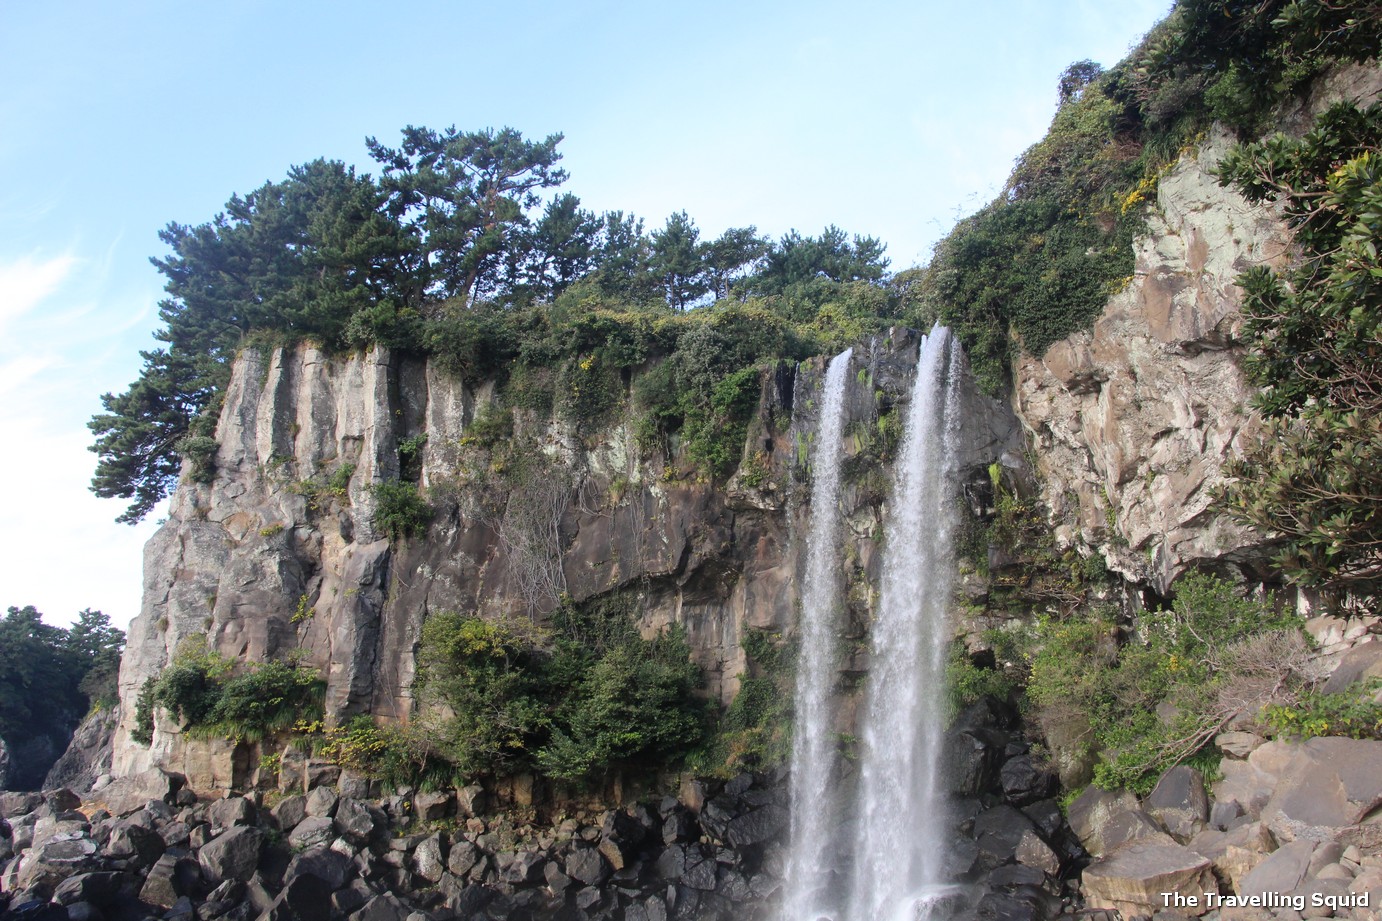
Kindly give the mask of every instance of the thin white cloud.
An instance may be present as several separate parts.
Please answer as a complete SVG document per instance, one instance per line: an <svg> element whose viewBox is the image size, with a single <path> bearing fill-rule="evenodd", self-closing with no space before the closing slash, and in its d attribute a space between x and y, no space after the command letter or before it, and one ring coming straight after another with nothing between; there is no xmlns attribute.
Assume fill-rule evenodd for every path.
<svg viewBox="0 0 1382 921"><path fill-rule="evenodd" d="M45 259L29 255L0 264L0 335L4 335L9 324L28 313L53 294L67 279L78 261L74 255L64 254Z"/></svg>

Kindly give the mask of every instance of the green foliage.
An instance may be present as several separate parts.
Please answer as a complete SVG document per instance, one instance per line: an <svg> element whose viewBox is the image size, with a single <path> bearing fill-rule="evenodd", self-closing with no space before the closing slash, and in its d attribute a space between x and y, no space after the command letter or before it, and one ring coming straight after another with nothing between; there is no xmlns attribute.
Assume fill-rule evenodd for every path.
<svg viewBox="0 0 1382 921"><path fill-rule="evenodd" d="M1102 568L1083 558L1074 547L1059 548L1043 509L1034 498L1025 498L1001 483L1001 469L990 469L995 485L995 516L985 529L974 528L971 534L969 552L982 559L981 565L987 569L988 546L981 548L975 545L983 538L1010 562L994 571L988 572L991 587L995 590L995 601L1020 609L1030 607L1054 608L1068 614L1085 603L1091 585L1105 577Z"/></svg>
<svg viewBox="0 0 1382 921"><path fill-rule="evenodd" d="M698 744L704 732L704 705L695 694L701 680L682 632L672 630L646 640L636 630L628 597L611 595L579 605L565 604L553 617L550 632L522 631L511 625L453 613L434 614L425 624L419 656L419 687L425 701L444 705L446 716L432 729L438 752L461 776L493 775L531 769L558 780L582 785L614 769L653 768L670 762Z"/></svg>
<svg viewBox="0 0 1382 921"><path fill-rule="evenodd" d="M1382 681L1372 679L1363 683L1356 683L1337 693L1306 692L1292 705L1279 704L1267 706L1262 713L1263 721L1277 736L1306 739L1319 736L1343 736L1356 739L1382 739L1382 705L1375 699L1382 686Z"/></svg>
<svg viewBox="0 0 1382 921"><path fill-rule="evenodd" d="M424 624L419 654L419 686L427 699L444 703L452 715L440 733L440 749L463 776L513 772L528 764L545 731L547 716L538 679L537 652L529 640L507 625L449 612L431 615Z"/></svg>
<svg viewBox="0 0 1382 921"><path fill-rule="evenodd" d="M273 661L251 665L236 673L234 663L199 649L183 650L163 671L147 680L136 700L134 740L146 745L151 742L156 708L161 708L186 725L188 732L197 737L257 741L269 736L285 733L300 722L320 719L326 682L314 671L293 662Z"/></svg>
<svg viewBox="0 0 1382 921"><path fill-rule="evenodd" d="M414 724L379 726L367 715L357 715L342 726L323 728L318 724L301 725L316 755L362 775L377 778L388 788L397 789L405 786L425 790L434 790L456 785L464 779L438 751L425 726Z"/></svg>
<svg viewBox="0 0 1382 921"><path fill-rule="evenodd" d="M1108 788L1127 787L1142 794L1149 791L1164 770L1204 749L1225 721L1217 693L1258 666L1241 654L1247 641L1281 630L1298 633L1299 627L1290 613L1276 613L1263 604L1238 597L1230 585L1208 576L1192 574L1179 581L1171 610L1144 613L1137 634L1123 643L1111 614L1101 612L1082 620L1041 619L1035 634L1026 693L1049 737L1053 732L1098 755L1094 782ZM1166 706L1175 713L1169 718L1158 710Z"/></svg>
<svg viewBox="0 0 1382 921"><path fill-rule="evenodd" d="M399 442L398 449L400 465L400 479L414 481L421 477L422 469L423 450L428 440L428 435L424 432L403 438Z"/></svg>
<svg viewBox="0 0 1382 921"><path fill-rule="evenodd" d="M711 774L732 774L747 770L767 769L787 762L791 757L795 646L784 642L780 635L761 630L749 630L744 634L743 643L749 670L742 676L739 691L723 715L707 749L697 761L697 767Z"/></svg>
<svg viewBox="0 0 1382 921"><path fill-rule="evenodd" d="M0 623L0 737L13 749L41 736L52 736L59 746L88 710L113 706L117 699L116 680L125 633L110 626L109 618L99 611L83 610L69 629L43 624L42 615L32 606L10 608ZM33 785L42 781L42 777L13 778L16 784Z"/></svg>
<svg viewBox="0 0 1382 921"><path fill-rule="evenodd" d="M1001 198L961 223L937 247L927 271L907 281L905 300L909 322L924 328L938 318L960 334L980 384L994 395L1006 389L1010 352L1016 345L1038 356L1054 342L1090 325L1106 301L1133 276L1132 235L1142 228L1141 210L1167 166L1218 118L1246 135L1259 131L1274 108L1304 91L1331 62L1375 60L1382 31L1382 9L1375 0L1182 0L1127 59L1106 72L1089 60L1075 63L1062 75L1058 88L1060 105L1046 137L1022 155Z"/></svg>
<svg viewBox="0 0 1382 921"><path fill-rule="evenodd" d="M413 483L401 481L384 481L371 487L376 504L372 520L374 525L394 540L420 536L425 532L434 512Z"/></svg>
<svg viewBox="0 0 1382 921"><path fill-rule="evenodd" d="M1264 389L1254 403L1268 420L1259 443L1229 469L1238 479L1223 492L1232 512L1242 520L1281 535L1284 545L1277 562L1292 580L1351 594L1372 605L1382 584L1382 364L1382 268L1376 242L1382 234L1382 103L1363 110L1343 103L1329 109L1303 139L1276 137L1234 149L1220 165L1221 182L1237 186L1250 200L1280 199L1303 256L1295 267L1279 275L1265 266L1250 270L1238 279L1244 290L1244 338L1252 351L1245 365L1251 381Z"/></svg>
<svg viewBox="0 0 1382 921"><path fill-rule="evenodd" d="M962 643L954 643L946 663L945 687L948 698L948 711L953 715L968 706L986 698L991 698L1001 701L1008 701L1017 689L1017 682L1009 672L1001 667L985 666L979 664L966 652Z"/></svg>

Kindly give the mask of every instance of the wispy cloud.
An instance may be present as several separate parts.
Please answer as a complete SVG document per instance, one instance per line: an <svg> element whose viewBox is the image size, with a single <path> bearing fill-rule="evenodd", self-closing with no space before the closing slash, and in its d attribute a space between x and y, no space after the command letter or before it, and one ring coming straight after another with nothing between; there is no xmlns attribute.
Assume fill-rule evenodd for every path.
<svg viewBox="0 0 1382 921"><path fill-rule="evenodd" d="M0 264L0 336L6 335L8 325L31 311L60 288L78 262L76 256L64 254L44 259L31 255L25 256Z"/></svg>

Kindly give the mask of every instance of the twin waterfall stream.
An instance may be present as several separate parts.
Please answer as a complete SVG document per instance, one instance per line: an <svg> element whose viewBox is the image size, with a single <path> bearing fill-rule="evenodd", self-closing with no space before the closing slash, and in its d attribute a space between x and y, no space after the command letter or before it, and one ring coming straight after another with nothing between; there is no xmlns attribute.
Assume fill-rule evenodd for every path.
<svg viewBox="0 0 1382 921"><path fill-rule="evenodd" d="M948 832L940 770L944 709L945 619L953 569L954 491L953 460L958 442L961 359L958 345L947 329L938 327L923 339L884 527L886 536L878 610L871 628L870 666L860 718L857 775L853 788L841 784L834 709L843 616L840 495L843 426L851 350L835 357L827 368L812 462L811 520L802 593L791 783L791 840L781 921L925 921L948 892L944 869Z"/></svg>

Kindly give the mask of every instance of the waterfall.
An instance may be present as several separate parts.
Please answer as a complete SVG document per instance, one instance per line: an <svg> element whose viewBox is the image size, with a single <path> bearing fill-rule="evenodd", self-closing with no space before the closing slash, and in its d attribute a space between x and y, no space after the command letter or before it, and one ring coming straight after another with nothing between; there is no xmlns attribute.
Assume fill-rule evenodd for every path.
<svg viewBox="0 0 1382 921"><path fill-rule="evenodd" d="M945 812L940 766L944 721L944 666L949 637L945 626L954 564L951 543L955 526L954 463L958 447L961 358L957 341L939 325L923 338L885 526L885 546L878 608L871 630L870 666L860 724L860 755L856 799L844 811L849 820L839 827L840 804L833 772L835 757L831 696L838 666L838 609L842 606L839 543L839 467L848 352L836 357L828 368L818 436L813 455L812 515L802 596L791 789L793 808L782 921L925 921L953 888L945 885L945 849L951 826Z"/></svg>
<svg viewBox="0 0 1382 921"><path fill-rule="evenodd" d="M928 907L943 889L945 848L950 826L945 815L939 763L944 721L944 667L948 639L945 620L954 565L950 540L954 529L953 461L958 443L958 384L962 366L958 346L947 329L938 326L923 341L902 444L896 463L892 501L885 527L886 541L879 606L872 632L866 706L863 719L853 875L846 917L852 921L911 921L928 917Z"/></svg>
<svg viewBox="0 0 1382 921"><path fill-rule="evenodd" d="M831 845L831 776L835 752L830 701L837 665L838 610L840 606L839 500L845 389L852 349L833 357L826 371L819 423L812 459L811 523L808 540L798 635L800 646L797 674L791 782L791 848L788 859L783 914L785 921L814 921L831 901L832 858Z"/></svg>

